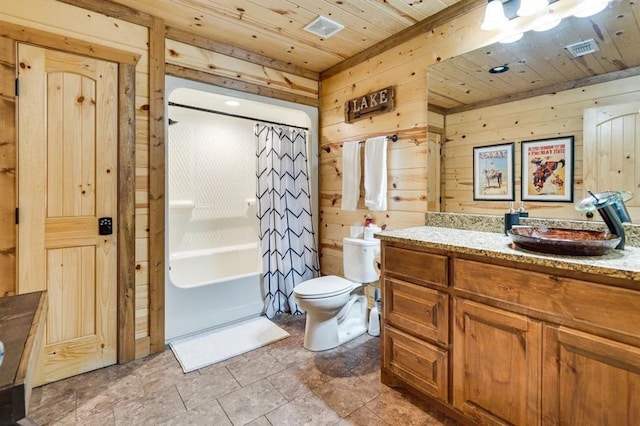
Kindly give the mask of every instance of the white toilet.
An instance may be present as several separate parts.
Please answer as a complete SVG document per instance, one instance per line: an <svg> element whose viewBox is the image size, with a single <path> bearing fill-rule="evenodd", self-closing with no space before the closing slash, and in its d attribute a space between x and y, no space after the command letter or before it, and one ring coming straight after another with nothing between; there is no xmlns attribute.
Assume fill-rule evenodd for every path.
<svg viewBox="0 0 640 426"><path fill-rule="evenodd" d="M364 284L379 280L379 273L374 266L374 260L380 251L380 239L367 240L354 238L343 238L343 259L344 273L347 279L336 276L325 276L309 280L302 283L294 288L294 296L297 302L307 313L304 342L304 348L313 351L322 351L336 347L364 333L367 328L367 300L360 290Z"/></svg>

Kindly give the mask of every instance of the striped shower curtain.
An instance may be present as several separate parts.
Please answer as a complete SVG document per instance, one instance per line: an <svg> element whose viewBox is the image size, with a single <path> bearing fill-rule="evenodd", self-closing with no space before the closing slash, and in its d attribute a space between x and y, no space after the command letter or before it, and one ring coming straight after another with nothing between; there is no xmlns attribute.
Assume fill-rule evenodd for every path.
<svg viewBox="0 0 640 426"><path fill-rule="evenodd" d="M255 132L257 143L257 215L259 222L259 237L261 242L263 265L263 280L265 299L265 310L267 317L272 318L276 313L287 312L294 314L304 313L295 302L292 291L297 284L318 276L318 255L315 243L312 220L307 153L307 136L304 130L261 124L255 124Z"/></svg>

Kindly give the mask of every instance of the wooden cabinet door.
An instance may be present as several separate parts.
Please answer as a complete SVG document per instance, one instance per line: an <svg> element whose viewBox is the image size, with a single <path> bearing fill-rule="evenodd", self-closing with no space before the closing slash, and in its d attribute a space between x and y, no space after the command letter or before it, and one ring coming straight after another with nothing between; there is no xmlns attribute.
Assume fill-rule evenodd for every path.
<svg viewBox="0 0 640 426"><path fill-rule="evenodd" d="M563 327L545 326L543 340L544 353L543 358L543 376L542 399L543 424L556 425L640 425L640 349L635 347Z"/></svg>
<svg viewBox="0 0 640 426"><path fill-rule="evenodd" d="M453 405L480 424L508 424L523 425L538 424L539 414L539 390L541 355L541 324L521 315L511 313L481 304L462 299L456 299L454 305L455 323L453 333Z"/></svg>
<svg viewBox="0 0 640 426"><path fill-rule="evenodd" d="M18 103L18 202L20 213L18 232L18 293L25 293L47 289L49 304L41 362L35 382L40 385L115 363L117 359L117 222L117 107L117 64L21 44L18 49L18 73L20 84ZM113 233L104 236L99 233L99 218L111 217Z"/></svg>

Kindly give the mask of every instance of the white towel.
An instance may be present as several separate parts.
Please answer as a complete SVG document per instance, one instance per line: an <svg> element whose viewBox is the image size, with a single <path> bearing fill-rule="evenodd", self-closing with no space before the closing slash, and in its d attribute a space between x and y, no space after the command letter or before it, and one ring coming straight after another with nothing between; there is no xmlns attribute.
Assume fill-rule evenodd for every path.
<svg viewBox="0 0 640 426"><path fill-rule="evenodd" d="M342 171L342 191L341 210L356 210L358 201L360 197L360 181L361 177L360 156L360 149L359 142L347 142L343 144Z"/></svg>
<svg viewBox="0 0 640 426"><path fill-rule="evenodd" d="M364 163L365 171L365 204L371 211L387 211L387 138L384 136L367 139L365 143L365 159Z"/></svg>

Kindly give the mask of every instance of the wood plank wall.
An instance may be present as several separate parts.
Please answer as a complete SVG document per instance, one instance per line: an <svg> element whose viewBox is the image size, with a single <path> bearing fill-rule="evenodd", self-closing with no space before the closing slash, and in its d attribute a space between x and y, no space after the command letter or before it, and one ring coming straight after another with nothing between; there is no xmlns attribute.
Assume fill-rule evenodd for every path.
<svg viewBox="0 0 640 426"><path fill-rule="evenodd" d="M439 182L438 177L446 178L432 169L438 165L436 130L444 130L445 124L443 117L433 112L427 113L427 68L438 62L499 41L500 33L479 30L484 10L484 3L467 13L397 46L374 55L366 55L371 58L345 69L338 67L336 73L331 69L321 74L329 77L322 79L320 95L321 120L320 181L320 218L321 274L342 274L342 238L349 234L349 225L362 221L368 212L361 201L356 212L340 211L342 157L340 147L344 141L361 140L374 135L398 133L400 140L390 148L388 169L389 179L389 211L373 213L376 223L393 229L424 224L423 212L438 209L438 190L447 186L446 181ZM344 122L344 102L388 85L396 85L396 111L349 124ZM559 17L568 16L579 4L579 0L561 0L554 5L554 13ZM525 32L535 24L529 19L517 18L516 22ZM443 201L445 211L452 208Z"/></svg>
<svg viewBox="0 0 640 426"><path fill-rule="evenodd" d="M600 106L621 104L640 100L640 77L629 78L580 88L446 116L446 139L443 150L444 211L480 214L503 214L507 208L507 202L472 201L473 178L472 157L473 147L500 143L515 142L516 199L520 200L521 141L574 135L575 140L574 157L575 170L574 183L574 202L586 197L586 189L583 184L583 117L585 109ZM584 215L574 210L574 203L556 203L550 202L538 203L528 202L524 205L532 217L585 219ZM594 188L598 191L615 188Z"/></svg>
<svg viewBox="0 0 640 426"><path fill-rule="evenodd" d="M135 333L137 338L148 336L148 219L148 201L149 103L148 86L149 65L148 56L148 28L51 0L30 0L26 2L4 2L0 15L2 21L67 37L84 40L97 46L106 46L139 55L140 59L135 68L135 87L136 133L135 137L136 153L136 166L135 193L136 206L135 231L136 235L135 256L136 274L136 312ZM3 283L2 293L15 290L15 278L7 278ZM15 182L10 188L7 182L0 181L0 193L7 194L15 189ZM9 275L7 270L3 265L0 272L3 277L15 277L15 272ZM10 120L9 116L2 114L3 127ZM11 290L4 288L7 281L11 283ZM15 256L11 259L15 266Z"/></svg>
<svg viewBox="0 0 640 426"><path fill-rule="evenodd" d="M167 38L165 45L165 57L169 73L178 77L193 79L224 87L314 106L318 104L318 83L317 78L301 75L294 69L287 71L281 67L275 68L222 54L203 47L193 45ZM174 30L167 34L172 37L185 36Z"/></svg>
<svg viewBox="0 0 640 426"><path fill-rule="evenodd" d="M453 56L491 42L487 33L478 34L477 28L482 18L483 8L478 8L428 33L424 34L349 68L322 80L320 95L321 134L320 147L320 242L322 274L342 274L342 238L349 235L349 227L356 223L362 223L369 212L376 223L389 229L424 225L424 212L438 209L437 197L439 182L436 176L428 172L439 165L434 158L438 153L439 138L437 131L443 131L444 120L441 115L427 111L427 67L441 59ZM372 136L398 134L399 141L388 146L388 212L370 212L363 205L364 190L361 185L361 199L355 212L340 210L341 197L342 145L346 141L363 140ZM349 124L344 122L344 105L346 101L387 86L396 86L396 111ZM427 132L431 126L436 132ZM451 43L453 37L457 42Z"/></svg>

